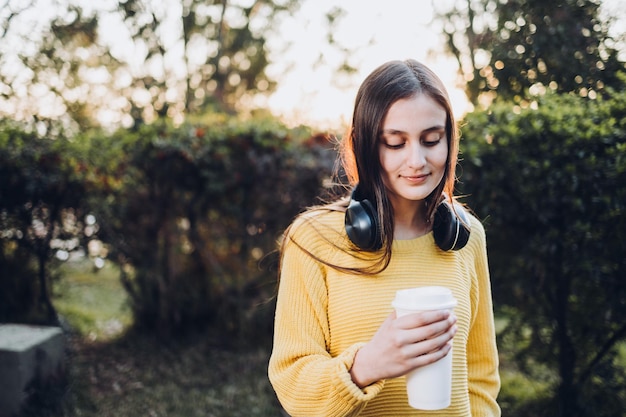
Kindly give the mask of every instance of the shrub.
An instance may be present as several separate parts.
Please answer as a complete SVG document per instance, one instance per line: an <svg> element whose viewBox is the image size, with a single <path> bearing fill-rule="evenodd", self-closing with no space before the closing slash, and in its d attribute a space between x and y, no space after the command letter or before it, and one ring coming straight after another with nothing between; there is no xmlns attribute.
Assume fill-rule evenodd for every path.
<svg viewBox="0 0 626 417"><path fill-rule="evenodd" d="M51 323L56 322L56 315L49 296L49 263L57 250L69 251L79 247L81 207L85 192L78 156L69 140L61 137L53 139L40 137L35 133L21 128L7 121L0 121L0 272L0 321Z"/></svg>
<svg viewBox="0 0 626 417"><path fill-rule="evenodd" d="M322 180L331 175L335 154L327 141L313 145L303 139L310 137L307 131L290 130L271 119L244 121L224 116L213 116L200 122L176 127L161 123L143 127L135 132L119 131L111 136L97 135L88 138L93 182L91 207L99 225L98 236L107 244L108 256L122 266L123 281L131 299L137 325L145 329L166 334L209 325L223 336L244 335L267 338L271 333L273 306L271 301L275 288L275 248L281 232L300 209L312 203L321 190Z"/></svg>
<svg viewBox="0 0 626 417"><path fill-rule="evenodd" d="M626 240L623 236L626 222L626 93L613 91L609 98L593 100L570 95L550 95L540 100L536 109L521 109L509 104L502 104L487 111L468 115L464 129L464 156L461 192L468 195L468 202L485 221L490 244L490 257L495 304L512 306L516 310L501 338L512 338L520 368L532 377L535 363L546 365L560 377L553 393L562 415L582 415L611 416L624 409L625 388L615 383L624 372L623 365L615 367L612 359L619 342L626 338L626 290L622 277L626 276ZM600 397L613 399L600 403L595 400Z"/></svg>

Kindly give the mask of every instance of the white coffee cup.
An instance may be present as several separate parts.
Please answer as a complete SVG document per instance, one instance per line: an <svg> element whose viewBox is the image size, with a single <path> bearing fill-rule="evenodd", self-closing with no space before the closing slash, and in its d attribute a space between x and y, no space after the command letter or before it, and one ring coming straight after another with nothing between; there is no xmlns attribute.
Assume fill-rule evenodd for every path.
<svg viewBox="0 0 626 417"><path fill-rule="evenodd" d="M406 375L407 394L410 406L417 409L428 410L434 410L446 408L451 404L452 356L452 349L445 357L431 364L416 369ZM427 286L396 291L395 298L392 303L398 317L420 311L443 310L451 310L456 306L457 302L448 288L437 286Z"/></svg>

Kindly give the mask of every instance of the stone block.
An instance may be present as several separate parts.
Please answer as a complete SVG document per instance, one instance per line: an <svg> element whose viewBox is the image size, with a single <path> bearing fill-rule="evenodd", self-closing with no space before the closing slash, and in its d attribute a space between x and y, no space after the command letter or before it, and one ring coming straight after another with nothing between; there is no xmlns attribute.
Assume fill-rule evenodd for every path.
<svg viewBox="0 0 626 417"><path fill-rule="evenodd" d="M61 374L64 370L64 339L62 330L57 327L8 324L0 324L0 417L10 417L19 412L27 396L27 389L36 383L45 383L47 379Z"/></svg>

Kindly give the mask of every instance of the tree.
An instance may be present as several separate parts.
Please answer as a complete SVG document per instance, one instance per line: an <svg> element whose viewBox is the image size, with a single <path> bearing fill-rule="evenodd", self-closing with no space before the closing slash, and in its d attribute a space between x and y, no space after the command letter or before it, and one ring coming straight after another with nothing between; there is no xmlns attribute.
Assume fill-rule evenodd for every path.
<svg viewBox="0 0 626 417"><path fill-rule="evenodd" d="M135 43L140 42L146 46L145 62L149 65L156 62L169 77L152 76L158 87L155 102L159 111L165 106L169 108L176 103L164 97L174 78L180 85L179 90L185 113L192 113L207 106L214 106L221 110L232 110L237 108L237 102L243 100L249 102L254 94L271 92L276 83L264 73L268 63L266 38L282 15L293 12L298 5L299 0L274 1L268 0L242 1L215 0L209 1L193 0L177 1L163 4L142 0L128 0L119 4L119 9ZM171 18L178 19L179 34L175 42L182 45L182 50L172 63L172 48L168 47L164 34L164 25L177 24ZM183 75L177 77L175 71L176 64L183 69Z"/></svg>
<svg viewBox="0 0 626 417"><path fill-rule="evenodd" d="M241 120L231 116L213 115L175 127L162 121L129 132L121 130L112 135L100 134L84 139L89 145L95 182L90 194L92 212L100 225L98 236L106 245L109 258L121 266L122 280L128 292L137 328L167 334L208 327L226 339L230 336L254 335L257 342L270 335L273 311L270 307L275 288L276 270L267 268L268 261L275 258L276 242L283 230L302 207L311 204L320 191L322 181L332 173L335 155L327 141L310 145L303 141L309 131L303 129L289 129L272 119Z"/></svg>
<svg viewBox="0 0 626 417"><path fill-rule="evenodd" d="M8 0L0 15L3 43L0 47L0 98L8 104L6 113L39 125L41 129L65 117L65 127L87 127L98 122L116 126L136 126L166 115L181 123L184 115L214 107L226 112L252 108L254 95L270 93L276 84L264 72L269 62L266 39L282 16L295 10L300 0L211 1L191 0L129 0L114 2L114 7L86 5L76 0L57 0L52 7L37 0L24 4ZM34 13L40 9L52 12L50 20Z"/></svg>
<svg viewBox="0 0 626 417"><path fill-rule="evenodd" d="M97 122L94 116L96 109L104 107L112 101L110 76L120 64L111 55L106 47L98 43L98 16L85 14L80 7L55 3L43 5L36 0L29 3L22 3L18 6L8 1L1 11L6 12L0 44L0 115L27 122L41 133L64 136L64 132L75 132L79 127L88 128ZM45 17L38 10L51 11L50 20L44 22Z"/></svg>
<svg viewBox="0 0 626 417"><path fill-rule="evenodd" d="M610 98L592 100L573 95L550 94L540 99L537 109L516 110L513 103L498 104L490 109L468 115L464 130L462 193L470 196L470 204L485 221L490 245L490 257L496 305L508 312L510 322L501 336L501 342L516 347L516 358L521 370L535 379L546 380L546 373L558 375L553 392L540 399L541 416L615 416L624 411L624 364L617 361L620 343L626 341L626 287L623 280L626 275L626 242L622 236L626 226L626 117L626 94L622 91L608 90ZM517 403L518 416L534 415Z"/></svg>
<svg viewBox="0 0 626 417"><path fill-rule="evenodd" d="M553 1L531 0L468 0L456 2L453 10L440 10L437 16L443 28L447 47L458 61L463 79L466 83L466 93L470 101L477 106L483 98L489 101L496 97L521 103L547 91L570 92L594 97L605 91L604 87L619 84L616 73L625 66L619 60L614 41L609 34L610 21L602 21L599 14L600 4L599 0L563 0Z"/></svg>
<svg viewBox="0 0 626 417"><path fill-rule="evenodd" d="M37 322L57 323L56 313L50 299L50 261L58 250L70 251L79 248L82 237L82 204L86 189L83 176L84 166L69 141L59 138L53 141L3 121L0 125L0 265L3 277L0 304L15 307L1 310L3 320L22 320L26 317Z"/></svg>

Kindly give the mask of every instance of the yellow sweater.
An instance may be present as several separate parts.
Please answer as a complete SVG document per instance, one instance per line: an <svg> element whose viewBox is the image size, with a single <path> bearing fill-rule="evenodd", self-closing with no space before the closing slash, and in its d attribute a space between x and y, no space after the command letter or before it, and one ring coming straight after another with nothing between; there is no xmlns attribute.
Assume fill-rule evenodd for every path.
<svg viewBox="0 0 626 417"><path fill-rule="evenodd" d="M500 416L500 409L495 400L500 387L491 295L484 230L479 221L472 217L472 231L467 247L455 252L443 252L436 246L432 233L415 239L394 241L391 264L383 272L375 276L342 273L315 260L290 241L286 244L281 271L275 319L274 347L269 364L269 378L282 405L290 415L323 417L338 416L444 416L483 417ZM436 411L424 411L411 408L408 404L404 377L383 380L361 389L352 382L349 372L358 349L367 342L392 310L391 303L396 290L427 285L448 286L459 303L455 310L458 330L453 340L453 365L452 402L449 408ZM359 254L364 260L358 260L335 247L350 247L343 225L344 213L315 211L299 218L289 233L296 242L321 259L343 266L366 265L368 254Z"/></svg>

